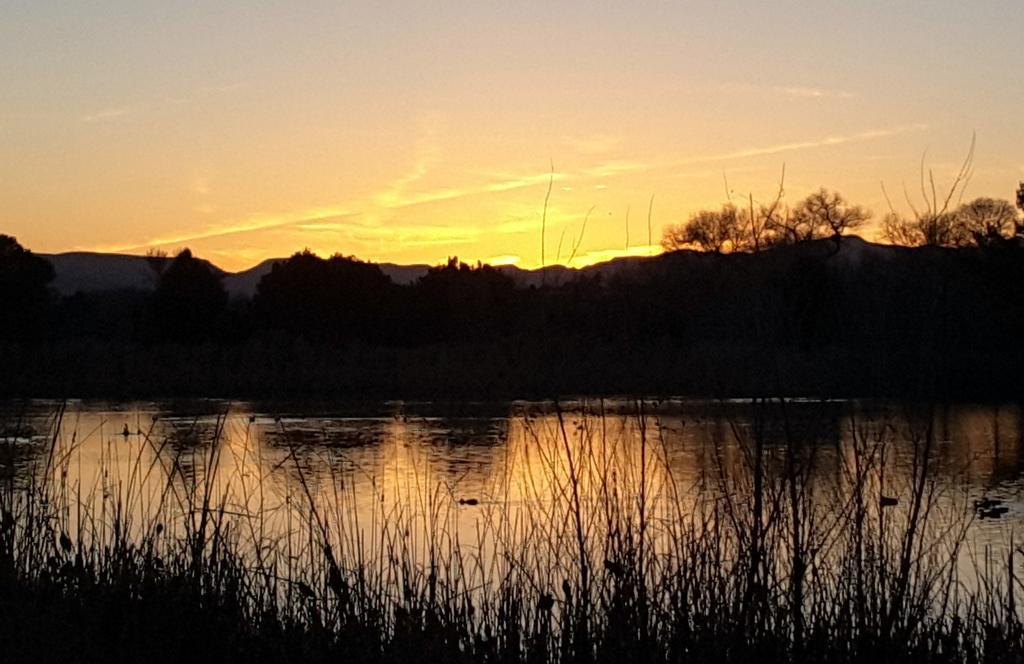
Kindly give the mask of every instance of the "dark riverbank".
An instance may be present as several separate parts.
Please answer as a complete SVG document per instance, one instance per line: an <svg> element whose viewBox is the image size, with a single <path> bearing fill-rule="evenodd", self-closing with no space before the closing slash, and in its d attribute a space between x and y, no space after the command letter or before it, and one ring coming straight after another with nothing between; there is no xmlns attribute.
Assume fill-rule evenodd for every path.
<svg viewBox="0 0 1024 664"><path fill-rule="evenodd" d="M684 251L572 271L545 272L527 285L494 268L449 262L406 284L396 284L375 265L338 256L327 260L300 253L263 274L252 298L228 297L219 272L189 254L154 261L155 290L81 292L57 298L39 278L35 295L8 283L11 317L0 338L0 395L8 397L134 397L159 396L445 398L542 398L579 394L663 394L709 397L789 396L1016 399L1021 395L1024 366L1024 249L1016 242L956 249L894 247L846 237L727 255Z"/></svg>
<svg viewBox="0 0 1024 664"><path fill-rule="evenodd" d="M108 398L217 397L256 399L321 398L510 400L620 394L667 395L706 398L762 397L780 395L819 398L880 398L965 400L1016 400L1022 396L1021 361L998 350L977 349L926 363L912 352L880 358L866 349L825 348L804 351L788 350L765 355L758 349L732 345L679 348L668 340L643 348L614 344L550 342L544 352L525 351L514 341L414 348L314 345L291 339L279 339L272 343L251 342L227 347L212 344L193 346L81 342L64 342L31 348L8 346L1 351L6 359L0 371L0 398Z"/></svg>

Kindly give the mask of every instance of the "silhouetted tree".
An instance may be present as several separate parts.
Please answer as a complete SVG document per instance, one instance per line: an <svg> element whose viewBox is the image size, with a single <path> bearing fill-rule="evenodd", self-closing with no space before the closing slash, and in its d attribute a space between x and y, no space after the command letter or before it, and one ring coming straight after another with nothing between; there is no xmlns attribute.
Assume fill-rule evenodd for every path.
<svg viewBox="0 0 1024 664"><path fill-rule="evenodd" d="M694 213L685 224L670 225L663 229L662 247L667 251L672 251L693 247L703 251L722 253L738 250L747 244L737 208L730 204L725 204L720 211L702 210Z"/></svg>
<svg viewBox="0 0 1024 664"><path fill-rule="evenodd" d="M428 339L445 341L478 339L508 332L512 322L512 308L516 285L510 278L491 266L478 263L475 267L463 263L456 257L450 257L445 265L430 268L426 274L418 280L414 288L421 328Z"/></svg>
<svg viewBox="0 0 1024 664"><path fill-rule="evenodd" d="M862 226L872 215L860 206L850 204L837 192L821 188L798 203L791 213L778 224L779 240L788 243L831 237L836 239L848 231Z"/></svg>
<svg viewBox="0 0 1024 664"><path fill-rule="evenodd" d="M917 225L902 215L894 211L885 215L882 220L881 231L882 238L888 243L899 246L917 247L923 244L923 235Z"/></svg>
<svg viewBox="0 0 1024 664"><path fill-rule="evenodd" d="M966 246L972 243L972 239L954 212L937 213L921 213L912 218L908 218L896 213L889 213L883 220L882 236L888 241L894 244L911 247L924 246L932 246L955 247Z"/></svg>
<svg viewBox="0 0 1024 664"><path fill-rule="evenodd" d="M701 210L693 214L685 224L668 226L664 229L662 244L666 251L690 248L717 253L758 251L778 244L791 244L825 238L838 238L847 232L863 225L872 215L860 206L850 204L837 192L822 188L807 197L790 211L782 204L783 188L781 180L778 193L769 204L755 204L751 195L749 206L741 210L730 203L723 206L720 211Z"/></svg>
<svg viewBox="0 0 1024 664"><path fill-rule="evenodd" d="M767 240L769 244L792 244L826 238L837 239L850 230L862 226L872 215L861 206L849 204L840 193L821 188L798 203L792 210L778 209L765 222L769 232Z"/></svg>
<svg viewBox="0 0 1024 664"><path fill-rule="evenodd" d="M957 212L958 222L963 226L962 233L977 245L986 245L1012 239L1017 233L1019 222L1016 208L1008 201L989 198L979 198L961 206Z"/></svg>
<svg viewBox="0 0 1024 664"><path fill-rule="evenodd" d="M214 270L208 262L195 258L189 249L182 249L159 276L159 282L153 297L152 337L162 340L192 343L207 340L213 336L220 322L227 303L227 295L222 282L222 275Z"/></svg>
<svg viewBox="0 0 1024 664"><path fill-rule="evenodd" d="M48 285L55 277L54 269L49 262L21 246L14 237L0 234L0 320L0 338L24 340L37 338L44 327L50 298Z"/></svg>
<svg viewBox="0 0 1024 664"><path fill-rule="evenodd" d="M958 247L988 245L1012 239L1017 235L1020 222L1016 211L1009 201L987 198L979 198L960 206L955 211L935 213L928 211L917 213L914 218L907 218L894 212L886 216L883 221L883 237L891 243L906 246L931 246Z"/></svg>
<svg viewBox="0 0 1024 664"><path fill-rule="evenodd" d="M306 250L274 265L258 284L254 305L258 318L263 326L324 340L339 340L359 338L380 340L380 336L391 331L384 329L383 322L389 313L391 281L376 265L339 255L324 259Z"/></svg>
<svg viewBox="0 0 1024 664"><path fill-rule="evenodd" d="M912 218L896 212L893 207L883 182L882 189L889 204L890 212L883 220L881 236L890 243L905 246L938 246L953 247L970 245L974 242L956 211L951 208L952 201L961 199L972 174L975 140L973 136L969 149L959 171L944 194L940 199L933 172L929 170L926 178L924 157L922 159L920 176L921 202L915 205L905 187L904 192L913 214ZM926 184L926 180L930 185L930 195Z"/></svg>
<svg viewBox="0 0 1024 664"><path fill-rule="evenodd" d="M752 251L758 251L769 248L779 243L777 229L783 225L786 216L789 212L782 203L783 191L781 185L778 194L774 200L767 204L760 204L755 207L752 195L748 207L740 211L740 224L741 231L737 240L737 250Z"/></svg>

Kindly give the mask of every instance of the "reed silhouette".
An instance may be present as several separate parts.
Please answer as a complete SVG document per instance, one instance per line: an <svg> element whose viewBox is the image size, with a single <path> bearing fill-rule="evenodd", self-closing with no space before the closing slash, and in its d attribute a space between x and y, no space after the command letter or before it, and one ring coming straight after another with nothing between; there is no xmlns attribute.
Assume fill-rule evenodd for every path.
<svg viewBox="0 0 1024 664"><path fill-rule="evenodd" d="M5 479L0 496L0 631L6 661L169 661L566 662L1018 661L1024 652L1015 574L1018 552L1014 545L982 551L971 549L967 531L979 511L999 508L946 491L934 479L940 456L933 409L922 407L887 425L851 420L851 437L827 465L824 448L799 433L806 424L785 399L752 402L747 425L725 427L730 446L709 448L701 474L687 480L672 475L655 404L636 400L628 410L610 414L599 401L568 407L555 403L522 413L527 477L512 477L527 493L518 499L469 502L418 470L396 487L413 502L397 511L375 498L373 515L353 510L357 498L343 477L311 473L307 448L290 443L269 472L288 474L287 499L273 504L265 479L237 469L237 456L260 452L221 444L226 420L219 416L206 443L189 442L186 429L168 438L144 429L122 462L101 467L102 487L73 484L84 432L67 431L60 407L53 415L48 445L28 473ZM461 541L451 524L467 509L479 514L476 540Z"/></svg>

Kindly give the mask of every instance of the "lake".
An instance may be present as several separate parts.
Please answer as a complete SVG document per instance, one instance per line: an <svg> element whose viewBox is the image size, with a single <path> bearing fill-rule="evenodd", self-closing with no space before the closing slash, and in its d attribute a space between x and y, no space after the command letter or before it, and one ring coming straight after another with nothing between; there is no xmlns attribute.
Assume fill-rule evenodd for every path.
<svg viewBox="0 0 1024 664"><path fill-rule="evenodd" d="M794 510L806 520L803 544L823 558L845 548L855 498L861 517L896 532L910 518L920 519L933 547L956 535L958 565L973 570L986 551L1005 549L1021 519L1022 426L1018 405L956 405L928 408L876 402L631 400L607 399L563 402L267 404L211 400L180 402L29 401L4 403L0 428L0 476L13 485L35 483L63 502L65 529L74 537L87 528L93 538L117 517L139 538L159 525L163 537L183 537L195 531L197 506L214 503L232 524L233 536L250 551L286 550L287 575L312 550L311 533L324 537L352 559L364 562L391 555L397 543L409 564L426 570L440 557L472 555L479 584L493 580L499 562L514 552L552 587L584 558L597 567L613 557L607 549L610 535L643 540L654 558L676 555L686 540L716 532L730 550L744 543L743 529L734 521L760 519L762 533L782 538ZM984 498L1000 503L996 514L974 508ZM717 529L732 520L732 532L723 536ZM916 516L914 494L921 494Z"/></svg>

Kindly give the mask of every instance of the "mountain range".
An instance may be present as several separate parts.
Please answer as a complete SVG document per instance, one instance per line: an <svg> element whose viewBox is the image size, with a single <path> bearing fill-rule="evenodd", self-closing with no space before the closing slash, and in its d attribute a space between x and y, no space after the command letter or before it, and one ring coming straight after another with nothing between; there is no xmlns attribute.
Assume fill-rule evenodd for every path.
<svg viewBox="0 0 1024 664"><path fill-rule="evenodd" d="M151 265L151 259L145 256L86 252L68 252L52 254L38 254L53 265L56 275L52 285L60 295L67 296L80 292L124 291L128 290L145 291L155 289L157 276ZM500 266L496 268L510 277L520 287L561 284L580 274L594 275L598 274L609 275L647 260L630 256L578 269L556 265L534 270L528 270L509 265ZM224 287L232 297L250 297L254 295L259 282L277 263L287 259L279 258L266 260L246 270L232 273L210 263L212 269L223 276ZM402 285L413 283L427 272L430 266L423 264L402 265L391 263L379 263L380 270L395 283Z"/></svg>

